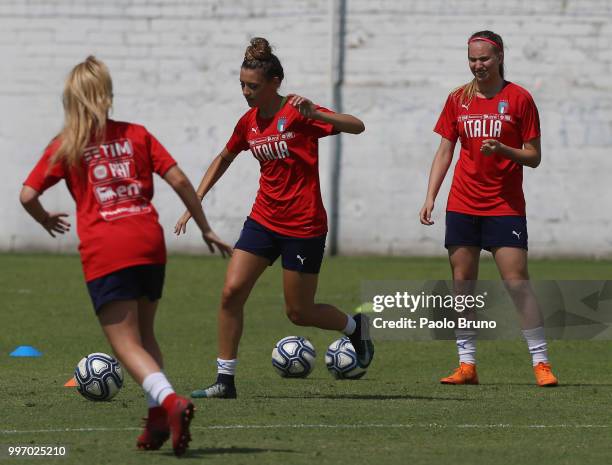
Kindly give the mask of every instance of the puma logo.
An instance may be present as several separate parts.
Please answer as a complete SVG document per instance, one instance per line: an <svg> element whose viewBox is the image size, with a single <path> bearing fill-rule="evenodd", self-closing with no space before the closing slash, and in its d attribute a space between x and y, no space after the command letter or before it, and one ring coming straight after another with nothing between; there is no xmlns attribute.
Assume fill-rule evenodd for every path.
<svg viewBox="0 0 612 465"><path fill-rule="evenodd" d="M297 257L300 261L302 265L303 265L306 258L307 257L302 258L298 253Z"/></svg>
<svg viewBox="0 0 612 465"><path fill-rule="evenodd" d="M256 128L252 127L251 130L252 132L257 133L257 132Z"/></svg>
<svg viewBox="0 0 612 465"><path fill-rule="evenodd" d="M520 234L522 234L513 230L512 233L518 237L516 238L520 240Z"/></svg>
<svg viewBox="0 0 612 465"><path fill-rule="evenodd" d="M468 105L464 104L461 104L461 107L467 110L469 109L469 103Z"/></svg>

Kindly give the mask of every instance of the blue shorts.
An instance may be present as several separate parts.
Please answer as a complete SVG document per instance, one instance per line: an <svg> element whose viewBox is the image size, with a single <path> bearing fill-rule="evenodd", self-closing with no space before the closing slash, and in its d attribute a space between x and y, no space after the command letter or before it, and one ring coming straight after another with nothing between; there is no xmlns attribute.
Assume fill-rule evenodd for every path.
<svg viewBox="0 0 612 465"><path fill-rule="evenodd" d="M445 247L460 246L476 246L489 251L494 248L503 247L514 247L528 250L528 238L526 217L520 216L478 216L456 212L446 211L446 224Z"/></svg>
<svg viewBox="0 0 612 465"><path fill-rule="evenodd" d="M96 314L98 314L104 304L114 301L125 300L131 300L146 297L152 302L161 298L164 283L165 271L165 264L148 264L124 268L87 282L88 289Z"/></svg>
<svg viewBox="0 0 612 465"><path fill-rule="evenodd" d="M325 248L326 235L309 238L298 238L282 235L275 232L248 217L247 217L235 248L266 258L270 261L271 266L280 255L282 259L282 267L288 270L306 273L319 274Z"/></svg>

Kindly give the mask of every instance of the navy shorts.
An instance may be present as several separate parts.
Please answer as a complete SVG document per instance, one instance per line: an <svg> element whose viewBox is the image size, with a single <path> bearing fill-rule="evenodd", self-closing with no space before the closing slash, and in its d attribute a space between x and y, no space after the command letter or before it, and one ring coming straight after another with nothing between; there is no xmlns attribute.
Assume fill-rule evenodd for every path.
<svg viewBox="0 0 612 465"><path fill-rule="evenodd" d="M271 266L280 255L282 259L282 267L288 270L315 274L319 273L324 254L326 235L309 238L298 238L282 235L275 232L248 217L247 217L235 248L269 259Z"/></svg>
<svg viewBox="0 0 612 465"><path fill-rule="evenodd" d="M124 268L87 282L88 289L96 314L98 314L104 304L114 301L125 300L131 300L146 297L152 302L161 298L164 283L165 273L165 264L148 264Z"/></svg>
<svg viewBox="0 0 612 465"><path fill-rule="evenodd" d="M528 238L526 217L522 216L478 216L449 211L446 212L446 224L445 247L460 246L476 246L489 251L494 248L503 247L514 247L528 250Z"/></svg>

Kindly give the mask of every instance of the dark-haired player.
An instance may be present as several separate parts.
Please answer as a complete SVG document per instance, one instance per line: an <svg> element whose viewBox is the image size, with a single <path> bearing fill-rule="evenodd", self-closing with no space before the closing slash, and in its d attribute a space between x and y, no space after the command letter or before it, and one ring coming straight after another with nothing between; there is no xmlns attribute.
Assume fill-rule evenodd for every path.
<svg viewBox="0 0 612 465"><path fill-rule="evenodd" d="M264 38L255 38L247 48L240 72L242 92L250 108L239 120L226 146L210 165L196 191L202 199L223 174L239 153L249 149L260 164L259 190L251 212L246 221L228 266L218 318L218 338L217 381L210 386L192 393L193 397L236 398L234 378L240 338L242 333L244 305L259 276L280 256L282 262L284 295L287 315L294 324L344 332L351 340L356 350L360 365L367 368L373 356L373 346L367 335L367 323L361 315L351 317L329 304L315 303L318 275L323 257L327 230L327 219L321 196L318 169L318 139L341 132L357 134L364 130L364 124L354 116L336 113L314 104L306 98L296 95L280 96L278 90L284 77L283 67ZM191 213L187 212L178 221L175 230L177 234L184 232Z"/></svg>
<svg viewBox="0 0 612 465"><path fill-rule="evenodd" d="M482 249L490 251L519 312L524 336L531 354L537 384L541 386L556 386L558 381L551 371L540 310L530 285L527 263L527 228L525 202L522 188L523 166L536 168L541 160L539 115L531 95L523 88L504 79L504 46L500 36L490 31L481 31L472 35L468 42L468 54L469 66L474 78L471 82L456 89L449 96L434 130L443 137L432 164L426 200L420 212L421 224L432 225L431 215L436 197L451 162L457 139L461 144L460 156L455 169L447 205L445 246L448 250L455 289L464 289L477 279L480 253ZM472 330L456 330L460 366L453 374L440 381L445 384L477 384L476 359L476 332Z"/></svg>

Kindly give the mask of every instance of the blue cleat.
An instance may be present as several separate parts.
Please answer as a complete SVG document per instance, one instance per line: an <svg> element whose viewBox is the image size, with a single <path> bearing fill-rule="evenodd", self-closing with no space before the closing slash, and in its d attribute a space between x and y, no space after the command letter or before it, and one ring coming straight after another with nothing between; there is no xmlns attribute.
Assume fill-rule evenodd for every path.
<svg viewBox="0 0 612 465"><path fill-rule="evenodd" d="M195 390L191 393L191 398L214 398L233 399L237 398L237 394L235 386L224 383L216 382L207 388Z"/></svg>

